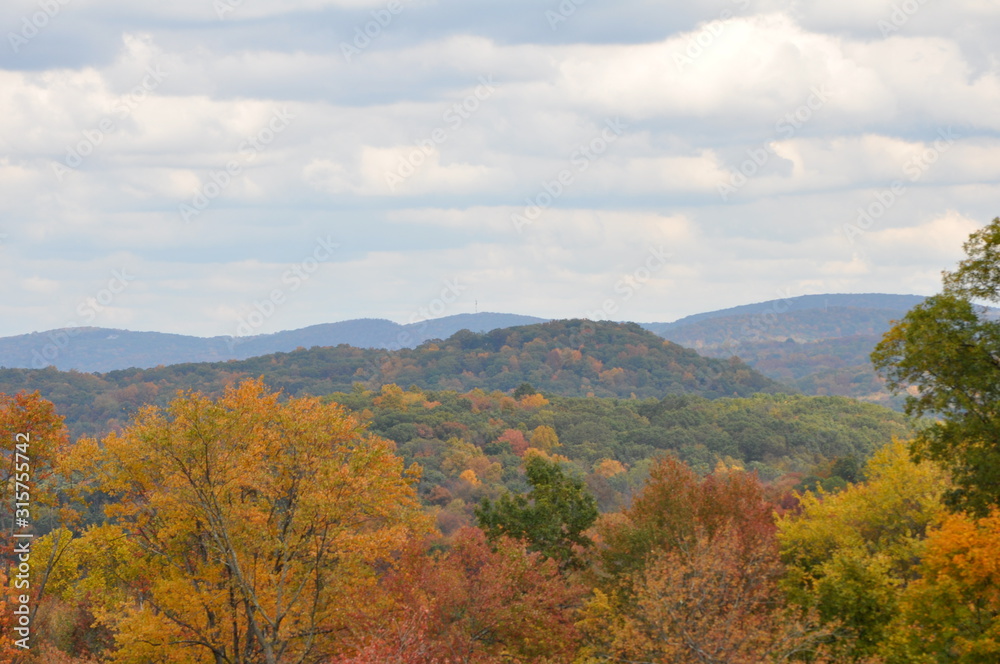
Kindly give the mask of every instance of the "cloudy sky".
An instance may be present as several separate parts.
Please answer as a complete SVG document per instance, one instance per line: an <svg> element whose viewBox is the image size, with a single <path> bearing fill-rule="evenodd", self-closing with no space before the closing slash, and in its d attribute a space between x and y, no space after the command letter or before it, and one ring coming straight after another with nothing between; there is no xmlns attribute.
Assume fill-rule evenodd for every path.
<svg viewBox="0 0 1000 664"><path fill-rule="evenodd" d="M0 270L0 336L82 324L211 336L233 334L254 310L254 331L264 333L363 316L405 321L475 311L666 322L689 314L752 302L823 292L933 293L970 232L1000 214L1000 3L992 0L174 0L3 0L0 11Z"/></svg>

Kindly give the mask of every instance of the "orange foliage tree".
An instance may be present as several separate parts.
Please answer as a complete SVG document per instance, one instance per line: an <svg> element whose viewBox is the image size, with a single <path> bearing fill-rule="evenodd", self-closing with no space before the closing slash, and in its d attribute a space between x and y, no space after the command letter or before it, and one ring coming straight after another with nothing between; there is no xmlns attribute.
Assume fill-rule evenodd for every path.
<svg viewBox="0 0 1000 664"><path fill-rule="evenodd" d="M30 485L30 502L32 506L28 520L36 523L42 516L52 516L41 511L54 505L56 497L56 481L55 470L58 459L66 450L68 443L68 433L61 416L57 415L54 405L40 396L38 392L30 393L21 392L15 395L0 394L0 436L3 452L3 464L0 468L0 528L6 535L3 546L9 547L10 541L9 535L15 531L14 495L16 488L15 477L23 473L16 472L17 464L25 461L15 455L15 445L21 442L22 446L18 451L28 458L25 478Z"/></svg>
<svg viewBox="0 0 1000 664"><path fill-rule="evenodd" d="M902 597L900 614L891 626L890 637L884 645L887 663L894 664L933 662L953 662L957 664L976 664L1000 661L1000 511L994 510L989 516L976 520L965 514L948 515L939 529L932 530L926 543L926 551L921 566L922 577L907 588Z"/></svg>
<svg viewBox="0 0 1000 664"><path fill-rule="evenodd" d="M117 500L106 511L116 523L104 537L127 554L89 571L92 576L113 568L118 591L128 598L119 611L103 613L116 635L114 662L144 664L150 662L309 663L337 651L337 640L375 585L378 571L387 566L406 541L428 528L414 493L415 474L405 472L389 441L365 434L357 421L335 405L324 405L312 398L281 400L259 381L247 381L214 402L199 394L183 394L165 410L147 406L123 432L106 436L101 447L87 442L96 485Z"/></svg>
<svg viewBox="0 0 1000 664"><path fill-rule="evenodd" d="M597 586L580 623L588 638L584 661L634 661L668 664L753 664L786 658L806 651L819 662L818 642L827 634L816 628L813 616L799 615L786 607L779 584L783 571L776 542L772 506L765 500L763 488L754 474L722 468L701 479L686 464L672 457L663 458L651 469L649 481L630 507L621 513L603 517L596 528L600 544Z"/></svg>
<svg viewBox="0 0 1000 664"><path fill-rule="evenodd" d="M754 532L773 531L772 505L766 501L763 488L754 474L736 470L723 470L701 478L685 463L672 456L665 456L651 468L648 482L629 508L618 514L606 515L597 522L597 531L603 544L599 551L601 572L615 582L642 569L650 554L687 545L695 540L696 535L712 538L717 531L730 527L740 532Z"/></svg>
<svg viewBox="0 0 1000 664"><path fill-rule="evenodd" d="M15 395L0 394L0 436L3 462L0 468L0 531L3 535L0 545L0 582L0 663L13 662L28 654L26 650L15 647L14 628L16 621L13 613L15 601L24 596L29 597L29 622L34 623L38 611L46 569L42 561L28 560L32 571L18 575L15 568L19 561L15 551L15 542L30 549L30 538L14 539L13 534L20 530L26 534L46 525L50 527L59 513L54 510L57 500L57 480L55 469L68 443L68 433L61 416L56 414L54 405L40 396L38 392L30 393L22 392ZM33 631L28 645L37 646ZM19 525L18 519L23 519L27 525Z"/></svg>

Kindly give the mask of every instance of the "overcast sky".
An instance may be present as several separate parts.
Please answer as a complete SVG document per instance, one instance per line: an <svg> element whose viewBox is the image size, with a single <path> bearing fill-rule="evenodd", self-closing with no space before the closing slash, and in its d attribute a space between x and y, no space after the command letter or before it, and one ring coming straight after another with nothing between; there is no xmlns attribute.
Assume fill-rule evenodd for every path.
<svg viewBox="0 0 1000 664"><path fill-rule="evenodd" d="M970 232L1000 214L1000 2L991 0L264 0L3 0L0 11L0 264L0 336L82 324L211 336L241 333L274 331L361 317L409 321L476 310L652 322L745 303L823 292L933 293Z"/></svg>

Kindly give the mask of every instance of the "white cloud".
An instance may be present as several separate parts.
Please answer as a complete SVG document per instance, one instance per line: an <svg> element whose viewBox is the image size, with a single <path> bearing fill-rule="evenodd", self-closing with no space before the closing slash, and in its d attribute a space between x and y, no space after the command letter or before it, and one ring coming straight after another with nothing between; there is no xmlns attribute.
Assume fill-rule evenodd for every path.
<svg viewBox="0 0 1000 664"><path fill-rule="evenodd" d="M23 288L33 293L46 294L57 292L60 286L59 281L33 276L21 280L19 285Z"/></svg>
<svg viewBox="0 0 1000 664"><path fill-rule="evenodd" d="M950 267L963 256L962 245L969 235L983 225L981 221L968 218L953 210L948 210L943 215L937 216L920 224L903 227L891 227L874 230L865 237L866 244L871 247L871 253L879 256L885 261L912 260L919 257L928 262L937 261L944 267Z"/></svg>
<svg viewBox="0 0 1000 664"><path fill-rule="evenodd" d="M358 316L405 318L436 295L444 279L461 276L486 308L547 316L580 315L617 294L615 284L641 266L651 248L665 247L674 257L621 305L621 316L663 321L702 310L773 298L781 290L928 291L959 253L964 234L996 215L1000 160L997 143L1000 61L991 30L1000 25L996 3L974 0L927 3L886 40L875 25L899 2L760 1L721 20L719 3L694 2L668 12L642 2L593 0L553 33L538 6L513 0L501 8L519 20L505 19L492 5L472 14L452 0L413 1L350 63L339 44L384 1L241 2L220 21L210 0L169 3L76 0L21 52L0 57L0 235L0 275L20 287L1 304L0 335L59 326L122 265L143 274L94 324L126 324L178 332L228 334L238 318L319 235L331 233L345 249L268 322L268 331ZM845 230L896 179L907 191L853 243ZM764 145L774 151L724 203L717 189ZM230 161L240 168L186 224L178 208L205 193ZM0 8L0 18L15 26L34 3L17 1ZM537 204L540 216L519 232L510 219ZM295 116L278 133L268 127L282 109ZM946 151L935 147L939 129L957 135ZM579 161L585 147L602 140L601 154ZM601 139L611 120L624 126L613 140ZM493 81L493 92L475 97L482 76ZM268 138L259 149L246 147L253 137ZM421 150L437 129L445 138ZM471 97L475 110L455 113ZM387 174L402 176L390 189Z"/></svg>

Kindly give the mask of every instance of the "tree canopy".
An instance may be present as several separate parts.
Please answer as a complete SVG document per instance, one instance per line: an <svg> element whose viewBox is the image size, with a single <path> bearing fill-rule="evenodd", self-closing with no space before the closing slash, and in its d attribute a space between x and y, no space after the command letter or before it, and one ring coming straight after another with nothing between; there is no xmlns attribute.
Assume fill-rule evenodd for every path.
<svg viewBox="0 0 1000 664"><path fill-rule="evenodd" d="M554 559L563 567L578 567L583 565L574 547L587 548L592 542L584 533L598 517L597 503L581 479L567 476L556 461L539 454L532 454L525 462L527 478L533 489L526 495L503 494L495 504L487 498L475 512L480 525L491 538L506 536L527 540L533 548L547 557Z"/></svg>
<svg viewBox="0 0 1000 664"><path fill-rule="evenodd" d="M873 363L896 393L906 393L906 412L914 416L934 417L918 434L915 449L918 456L938 461L952 473L955 486L946 499L954 507L968 509L981 516L1000 503L1000 321L977 301L1000 303L1000 217L972 235L964 246L967 256L955 270L943 274L944 290L913 308L884 337L872 354Z"/></svg>
<svg viewBox="0 0 1000 664"><path fill-rule="evenodd" d="M389 564L405 542L428 528L412 488L416 477L406 472L388 440L369 435L341 407L306 398L281 401L258 381L248 381L214 401L198 394L183 394L165 410L145 407L129 427L104 439L102 446L87 440L77 446L79 468L89 467L98 488L114 497L106 512L115 521L101 537L125 552L115 562L116 587L128 598L115 614L106 616L117 636L116 662L224 662L229 664L314 662L330 649L330 635L346 628L353 608L366 605L365 595L376 581L376 571Z"/></svg>

